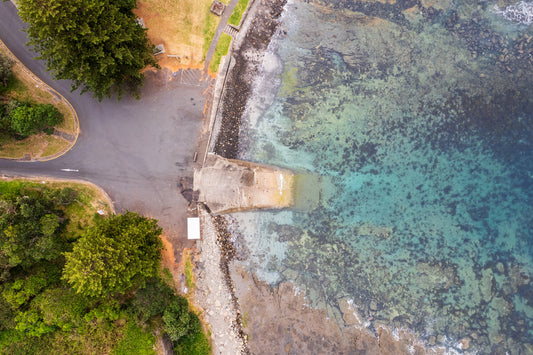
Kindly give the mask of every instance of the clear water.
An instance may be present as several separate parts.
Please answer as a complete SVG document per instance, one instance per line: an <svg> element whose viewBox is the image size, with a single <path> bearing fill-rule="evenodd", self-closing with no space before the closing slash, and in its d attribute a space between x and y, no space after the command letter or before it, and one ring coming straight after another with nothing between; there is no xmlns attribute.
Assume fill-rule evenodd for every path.
<svg viewBox="0 0 533 355"><path fill-rule="evenodd" d="M533 27L526 22L531 14L514 15L518 7L508 3L484 2L439 0L435 1L372 1L333 0L326 3L288 1L282 25L271 44L243 121L240 158L313 172L323 177L320 207L305 211L268 211L233 214L248 253L247 265L267 282L293 281L304 290L314 306L323 308L342 323L337 301L348 298L355 301L363 318L375 313L374 321L394 327L407 327L427 341L438 336L439 344L458 349L458 339L471 337L471 348L483 353L533 353L533 104Z"/></svg>

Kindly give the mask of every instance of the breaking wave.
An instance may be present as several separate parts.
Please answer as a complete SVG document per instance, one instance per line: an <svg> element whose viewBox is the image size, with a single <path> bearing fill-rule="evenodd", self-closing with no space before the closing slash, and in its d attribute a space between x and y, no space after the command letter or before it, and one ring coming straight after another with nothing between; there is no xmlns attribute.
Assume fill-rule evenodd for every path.
<svg viewBox="0 0 533 355"><path fill-rule="evenodd" d="M506 19L513 22L528 25L533 23L533 2L527 2L521 1L517 3L508 6L502 10L496 4L492 10L496 13L502 15Z"/></svg>

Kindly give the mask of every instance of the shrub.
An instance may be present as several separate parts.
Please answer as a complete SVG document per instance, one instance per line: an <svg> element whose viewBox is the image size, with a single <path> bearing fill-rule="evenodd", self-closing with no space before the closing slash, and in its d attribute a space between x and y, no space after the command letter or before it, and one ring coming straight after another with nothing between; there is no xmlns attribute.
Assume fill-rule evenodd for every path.
<svg viewBox="0 0 533 355"><path fill-rule="evenodd" d="M10 58L5 55L2 53L0 53L0 81L3 85L3 87L7 87L8 83L12 76L12 67L13 63Z"/></svg>
<svg viewBox="0 0 533 355"><path fill-rule="evenodd" d="M155 340L154 336L149 331L145 331L129 318L123 337L116 345L111 354L114 355L128 355L132 354L143 355L148 355L157 354L154 350Z"/></svg>
<svg viewBox="0 0 533 355"><path fill-rule="evenodd" d="M178 340L175 344L174 351L176 355L207 355L211 354L211 347L209 341L207 337L203 331L200 321L197 315L191 312L190 317L190 328L189 332Z"/></svg>
<svg viewBox="0 0 533 355"><path fill-rule="evenodd" d="M51 104L39 104L35 105L23 105L16 108L10 112L11 122L11 127L18 135L25 137L35 134L42 131L47 128L52 127L62 122L63 118L60 112Z"/></svg>
<svg viewBox="0 0 533 355"><path fill-rule="evenodd" d="M188 311L188 303L186 299L178 296L165 310L162 317L165 331L172 341L177 341L186 334L188 334L194 324L191 321L191 312Z"/></svg>
<svg viewBox="0 0 533 355"><path fill-rule="evenodd" d="M131 303L131 311L140 321L144 322L148 321L151 317L163 314L164 310L171 304L175 296L174 290L160 279L158 278L154 278L148 281L145 286L137 291Z"/></svg>

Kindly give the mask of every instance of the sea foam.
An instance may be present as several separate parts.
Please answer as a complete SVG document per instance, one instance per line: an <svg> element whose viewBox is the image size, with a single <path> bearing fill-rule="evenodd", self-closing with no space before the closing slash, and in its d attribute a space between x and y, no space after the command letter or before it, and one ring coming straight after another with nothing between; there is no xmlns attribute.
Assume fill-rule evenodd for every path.
<svg viewBox="0 0 533 355"><path fill-rule="evenodd" d="M533 23L533 2L520 1L520 2L508 6L502 10L496 4L492 10L496 13L502 15L506 19L513 22L528 25Z"/></svg>

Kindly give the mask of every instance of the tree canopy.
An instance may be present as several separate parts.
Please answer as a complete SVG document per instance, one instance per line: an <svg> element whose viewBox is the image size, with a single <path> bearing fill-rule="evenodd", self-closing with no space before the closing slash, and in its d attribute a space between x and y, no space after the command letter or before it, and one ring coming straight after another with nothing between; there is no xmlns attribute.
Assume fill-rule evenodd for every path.
<svg viewBox="0 0 533 355"><path fill-rule="evenodd" d="M154 220L145 218L133 213L107 218L94 214L90 201L98 197L89 196L84 189L76 190L69 187L58 189L39 183L15 181L0 181L0 354L154 354L155 333L165 332L171 337L177 354L206 355L211 353L208 340L195 313L191 311L185 298L176 294L169 271L161 272L159 262L161 245L157 237L159 230ZM104 272L102 286L119 285L127 288L126 277L134 286L123 293L114 291L102 298L77 292L64 277L66 259L63 254L70 251L75 255L92 255L109 266ZM120 263L133 273L119 271L107 256L116 254L115 248L125 248L127 253L120 254ZM90 242L93 235L99 235L103 244L96 246ZM97 225L89 232L90 225ZM111 277L118 277L115 284Z"/></svg>
<svg viewBox="0 0 533 355"><path fill-rule="evenodd" d="M140 70L147 66L158 66L152 52L154 47L147 38L145 29L136 23L134 15L131 10L135 7L135 0L19 0L19 16L29 24L27 31L31 43L40 54L39 58L46 61L47 67L57 79L72 80L72 91L81 86L82 92L92 91L97 98L111 97L115 92L120 99L125 90L138 97L140 87L143 83L144 77Z"/></svg>
<svg viewBox="0 0 533 355"><path fill-rule="evenodd" d="M4 279L12 268L17 267L27 268L42 260L52 260L58 257L62 251L61 244L56 232L61 229L63 213L54 204L54 196L38 190L27 189L20 195L1 195L0 208L0 280Z"/></svg>
<svg viewBox="0 0 533 355"><path fill-rule="evenodd" d="M66 261L62 276L77 292L90 297L101 297L113 294L126 292L139 285L146 279L158 274L161 257L162 242L159 238L161 231L155 220L143 217L131 212L102 220L93 227L86 230L82 236L75 244L72 252L65 253Z"/></svg>

